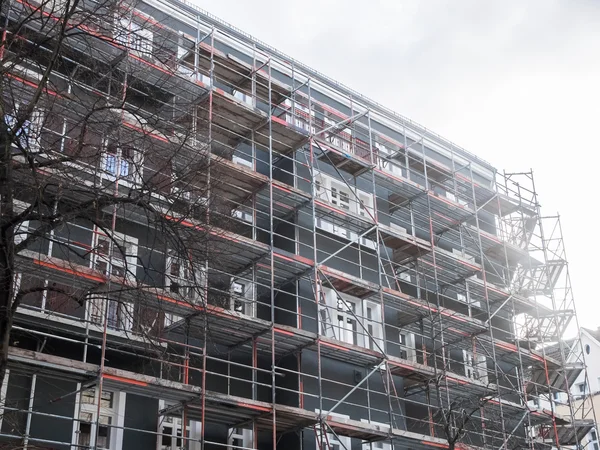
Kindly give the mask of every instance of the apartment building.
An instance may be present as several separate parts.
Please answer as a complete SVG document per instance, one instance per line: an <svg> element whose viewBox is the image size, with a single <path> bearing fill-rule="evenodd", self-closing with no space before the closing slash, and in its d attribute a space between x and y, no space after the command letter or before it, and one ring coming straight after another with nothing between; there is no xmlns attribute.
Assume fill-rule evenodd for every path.
<svg viewBox="0 0 600 450"><path fill-rule="evenodd" d="M17 309L9 348L9 368L3 384L0 437L7 446L46 448L158 449L247 448L335 449L546 448L580 445L594 426L591 416L572 401L571 385L585 372L582 343L572 343L573 357L545 352L552 344L564 348L563 330L577 320L558 218L541 213L532 172L506 173L460 147L189 4L174 0L148 0L136 3L12 0L2 6L3 31L11 40L2 53L10 67L3 79L3 104L16 167L13 209L21 216L15 233ZM554 395L566 395L567 412L553 408ZM70 14L66 36L59 26ZM539 398L549 399L550 409L540 406Z"/></svg>
<svg viewBox="0 0 600 450"><path fill-rule="evenodd" d="M580 373L576 380L571 385L570 396L562 392L554 392L553 397L556 410L559 414L568 415L574 410L585 411L585 414L594 419L596 426L586 436L584 440L580 443L582 447L594 450L600 448L597 423L594 413L600 406L600 365L595 358L600 351L600 334L598 329L594 330L581 327L579 339L568 340L564 348L566 364L577 364L577 347L573 352L572 348L579 340L583 349L587 370ZM547 409L551 407L548 398L542 398L538 401Z"/></svg>

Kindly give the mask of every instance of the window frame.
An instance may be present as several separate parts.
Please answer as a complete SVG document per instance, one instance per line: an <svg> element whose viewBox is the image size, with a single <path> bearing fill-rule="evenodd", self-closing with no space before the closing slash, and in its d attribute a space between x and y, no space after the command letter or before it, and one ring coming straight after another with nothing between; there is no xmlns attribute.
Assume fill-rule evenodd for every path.
<svg viewBox="0 0 600 450"><path fill-rule="evenodd" d="M486 384L488 383L487 364L487 358L479 353L475 353L469 350L463 350L463 364L464 368L465 376L470 379L482 382L482 383Z"/></svg>
<svg viewBox="0 0 600 450"><path fill-rule="evenodd" d="M598 433L596 428L593 428L589 433L588 443L591 444L591 450L600 450L600 443L598 437Z"/></svg>
<svg viewBox="0 0 600 450"><path fill-rule="evenodd" d="M103 392L111 394L111 405L107 407L100 404L100 417L106 417L110 420L108 424L100 424L101 426L105 425L108 431L107 447L102 447L95 442L96 436L96 428L98 424L98 395L99 391L98 386L87 389L81 389L77 394L76 401L75 416L78 420L74 421L73 434L72 443L82 449L95 447L99 449L116 450L122 442L123 429L122 431L124 409L125 405L125 394L119 391L105 390ZM89 444L82 444L80 440L81 438L81 424L88 423L90 428L89 437ZM93 390L93 402L87 402L83 401L85 393ZM88 416L90 420L82 420L84 414Z"/></svg>
<svg viewBox="0 0 600 450"><path fill-rule="evenodd" d="M399 330L399 343L401 358L413 362L417 362L417 358L415 337L414 333L406 332ZM406 357L402 356L404 351Z"/></svg>
<svg viewBox="0 0 600 450"><path fill-rule="evenodd" d="M235 450L241 448L253 448L253 430L251 429L238 427L228 428L228 433L227 446L228 450ZM242 441L242 445L235 445L234 442L237 438ZM241 433L237 431L237 430L241 430Z"/></svg>
<svg viewBox="0 0 600 450"><path fill-rule="evenodd" d="M124 247L125 255L118 248L119 258L111 257L115 250L115 245L110 237L101 230L95 226L94 231L92 256L90 260L90 267L94 270L102 272L104 276L122 276L113 272L115 266L124 270L122 278L130 282L134 282L136 278L135 271L137 267L138 239L134 237L117 232L112 232L112 238L119 241L120 245ZM127 332L133 330L133 323L134 307L133 303L124 302L112 299L100 293L92 293L86 302L86 315L88 322L103 326L105 317L108 321L108 327L114 330ZM108 253L98 254L99 240L106 238L109 248ZM98 262L107 265L104 269L98 268ZM116 266L115 262L120 262Z"/></svg>
<svg viewBox="0 0 600 450"><path fill-rule="evenodd" d="M253 282L246 280L232 277L231 281L230 296L230 310L242 314L252 317L255 317L256 310L255 295L255 286ZM242 290L241 294L236 292L237 286L240 286ZM241 308L236 305L236 303L241 303ZM236 302L239 298L242 302Z"/></svg>
<svg viewBox="0 0 600 450"><path fill-rule="evenodd" d="M153 59L154 41L153 43L154 32L146 28L142 25L131 19L126 17L119 17L117 13L116 19L117 25L114 37L117 43L123 46L129 51L141 57ZM124 36L120 33L124 30L128 30Z"/></svg>
<svg viewBox="0 0 600 450"><path fill-rule="evenodd" d="M332 433L325 433L326 437L323 441L326 448L322 449L321 442L322 429L318 428L315 428L315 441L317 450L335 450L338 445L337 450L352 450L352 438L348 436L344 436L338 435L337 437ZM329 416L340 419L350 419L350 416L333 412L322 411L319 409L315 409L315 413L322 414L326 413ZM326 443L330 443L327 447Z"/></svg>
<svg viewBox="0 0 600 450"><path fill-rule="evenodd" d="M29 119L25 120L20 128L15 135L15 140L19 140L23 148L28 151L32 151L36 152L40 150L40 142L44 120L44 114L42 110L36 106L33 110ZM10 111L4 113L3 119L6 126L13 132L13 128L16 124L19 112L22 107L26 107L27 103L22 103L16 102ZM16 146L15 141L11 145Z"/></svg>
<svg viewBox="0 0 600 450"><path fill-rule="evenodd" d="M382 317L380 304L366 299L362 299L339 293L341 299L333 288L321 287L325 303L319 301L319 312L322 322L329 319L329 323L321 323L320 334L349 344L378 351L383 350L384 346ZM371 319L367 318L368 307L373 310ZM352 313L348 308L347 303L354 306ZM364 330L369 330L370 336ZM368 328L373 327L371 332ZM353 323L356 328L352 327Z"/></svg>
<svg viewBox="0 0 600 450"><path fill-rule="evenodd" d="M183 296L193 304L197 304L200 298L197 291L194 288L201 285L204 289L205 279L205 273L203 265L196 264L193 268L188 266L189 260L176 255L172 249L167 249L165 256L165 261L164 282L165 290L171 294L174 292L171 289L173 280L171 278L177 278L177 276L171 276L170 270L174 260L178 260L182 263L179 264L179 272L182 273L188 272L192 279L179 278L180 280L189 282L192 286L188 288L193 295ZM164 326L168 327L181 320L183 318L171 312L164 312ZM179 292L174 294L180 296Z"/></svg>
<svg viewBox="0 0 600 450"><path fill-rule="evenodd" d="M392 444L387 440L379 440L372 442L367 442L363 441L362 450L392 450ZM364 419L360 419L361 422L377 426L381 432L382 431L389 432L390 428L389 424L378 422L372 420ZM381 443L381 446L377 445Z"/></svg>
<svg viewBox="0 0 600 450"><path fill-rule="evenodd" d="M190 420L186 427L186 431L188 435L188 441L186 446L181 433L182 427L182 417L168 416L159 414L157 422L157 434L156 450L179 450L186 447L189 450L200 450L200 441L202 426L202 422ZM158 401L158 410L159 412L175 404L161 399ZM167 446L163 445L162 440L166 436L171 437L171 444ZM171 428L171 434L164 433L164 428ZM180 439L182 445L178 446L176 441ZM166 421L170 419L172 421Z"/></svg>
<svg viewBox="0 0 600 450"><path fill-rule="evenodd" d="M356 188L352 188L344 182L322 172L314 170L314 190L313 194L315 198L323 201L341 211L352 213L367 220L371 220L371 215L374 216L374 198L373 194ZM378 247L376 242L365 237L358 238L358 233L323 219L320 217L315 217L315 227L327 232L351 241L355 241L362 246L375 250ZM348 208L340 208L340 199L339 192L343 192L348 195ZM334 193L335 188L335 202L332 202L331 197ZM370 214L365 212L370 210Z"/></svg>
<svg viewBox="0 0 600 450"><path fill-rule="evenodd" d="M131 187L139 186L143 178L143 153L134 147L127 149L133 151L133 157L123 158L123 146L115 142L111 144L109 140L105 139L102 145L102 149L100 161L100 173L102 178L111 182L115 182L118 180L120 185ZM113 147L117 148L114 153L108 149Z"/></svg>
<svg viewBox="0 0 600 450"><path fill-rule="evenodd" d="M388 160L387 157L392 155L396 152L384 144L379 142L375 142L374 145L379 150L377 151L386 156L377 158L378 166L381 170L391 174L395 176L406 178L405 169L404 165L394 158Z"/></svg>

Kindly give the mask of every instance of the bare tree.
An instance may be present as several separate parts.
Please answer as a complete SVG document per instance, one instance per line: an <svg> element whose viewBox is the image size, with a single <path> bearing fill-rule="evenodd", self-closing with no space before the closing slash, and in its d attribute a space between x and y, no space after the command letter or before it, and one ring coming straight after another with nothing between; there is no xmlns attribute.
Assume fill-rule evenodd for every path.
<svg viewBox="0 0 600 450"><path fill-rule="evenodd" d="M22 305L38 309L43 302L46 310L75 315L86 309L85 320L152 337L179 318L176 311L164 309L156 293L164 292L192 305L207 301L204 261L228 250L219 238L221 227L232 227L232 204L219 200L219 183L228 175L217 165L210 133L208 112L201 102L207 91L194 81L194 43L135 10L134 5L112 0L7 0L2 3L2 41L0 47L0 149L0 353L0 386L4 379L15 316ZM230 152L221 151L221 157L230 158ZM136 241L128 236L137 233Z"/></svg>

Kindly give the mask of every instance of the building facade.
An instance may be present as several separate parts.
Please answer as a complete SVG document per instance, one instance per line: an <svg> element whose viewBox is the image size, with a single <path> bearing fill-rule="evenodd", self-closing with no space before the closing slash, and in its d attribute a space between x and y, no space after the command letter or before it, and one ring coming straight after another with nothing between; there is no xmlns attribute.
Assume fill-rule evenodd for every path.
<svg viewBox="0 0 600 450"><path fill-rule="evenodd" d="M572 407L585 411L588 416L593 417L597 426L587 434L584 441L582 442L582 446L595 450L600 448L598 433L597 421L593 413L600 408L600 364L594 359L600 352L600 337L599 330L594 330L581 328L579 338L586 360L586 372L582 372L571 386L571 397L561 392L554 392L554 398L556 407L556 411L560 414L568 414L572 403ZM577 351L572 351L571 347L577 343L577 340L569 340L565 349L567 355L566 359L567 363L577 362ZM543 399L545 408L551 408L548 399Z"/></svg>
<svg viewBox="0 0 600 450"><path fill-rule="evenodd" d="M244 448L345 449L489 448L502 449L578 446L594 426L590 414L575 404L570 389L577 377L586 377L582 344L573 345L573 359L545 352L550 344L563 348L562 333L576 318L558 217L542 216L532 173L502 173L473 154L190 5L173 0L149 0L135 4L13 0L2 7L5 34L13 39L1 55L11 64L4 77L4 113L16 165L13 209L21 214L15 235L17 308L9 352L9 367L1 392L4 400L0 436L6 445L48 448L160 449ZM568 406L565 411L533 404L535 398L551 399L562 392ZM60 214L60 226L49 220Z"/></svg>

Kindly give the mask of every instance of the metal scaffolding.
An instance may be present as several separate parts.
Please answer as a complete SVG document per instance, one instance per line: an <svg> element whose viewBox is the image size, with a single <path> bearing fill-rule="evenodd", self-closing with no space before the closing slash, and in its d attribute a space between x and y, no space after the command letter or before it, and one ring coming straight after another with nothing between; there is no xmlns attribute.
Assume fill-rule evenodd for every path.
<svg viewBox="0 0 600 450"><path fill-rule="evenodd" d="M155 0L129 12L129 28L139 19L179 50L173 62L123 49L114 35L93 41L94 55L73 63L82 74L91 57L110 62L105 75L124 74L108 94L76 77L53 76L55 107L62 109L62 121L45 121L39 140L53 135L63 150L79 137L64 131L85 112L73 107L72 92L128 106L135 90L156 89L157 110L169 109L171 119L153 123L139 107L133 115L122 110L112 118L121 136L173 157L173 170L206 163L194 186L170 185L168 194L155 190L156 210L190 236L208 240L205 248L192 250L195 270L177 268L177 282L173 281L176 255L136 241L134 256L121 272L114 241L126 222L143 228L148 220L134 207L109 207L110 230L74 225L71 235L53 234L48 246L18 253L19 284L32 286L56 284L88 293L86 306L80 308L48 292L26 299L18 311L15 334L60 342L73 353L10 344L10 375L32 376L26 405L4 404L4 413L23 414L27 421L22 435L1 431L2 439L19 439L23 445L99 447L101 427L156 435L158 449L166 437L184 448L267 446L275 448L284 436L296 436L297 449L311 441L322 448L346 448L353 438L365 445L381 444L412 449L440 447L479 448L560 448L581 445L594 425L591 402L574 400L570 386L586 368L579 340L567 346L562 336L577 320L559 217L542 215L532 173L499 173L477 157L262 44L192 6L179 1ZM163 176L156 161L131 159L141 167L139 179L119 177L107 180L101 162L79 162L60 172L46 171L39 176L93 189L114 189L114 196L127 196L143 180ZM101 421L104 391L160 399L159 423L155 431ZM88 445L40 438L30 432L32 416L81 423L86 407L81 395L95 387L92 437ZM76 382L77 412L71 416L36 410L35 393L41 378ZM195 29L194 37L151 18L149 11L177 11L178 20ZM30 72L15 70L11 83L25 97L37 86ZM144 253L166 261L159 283L137 275L155 270L141 260ZM85 54L91 44L83 37L66 41L72 55ZM14 0L15 9L3 14L7 22L36 5ZM211 425L229 429L226 443L208 439ZM554 393L566 394L569 416L557 414ZM130 357L140 361L139 370L123 368L116 362ZM52 245L87 255L79 260L59 254ZM197 190L209 204L191 213L185 204L198 203ZM80 202L86 191L74 189L63 197ZM238 429L248 430L249 440L234 441ZM355 366L353 382L337 373ZM92 236L88 243L73 238L77 234ZM351 409L354 418L339 415ZM164 199L177 194L177 203ZM25 199L14 206L26 208Z"/></svg>

